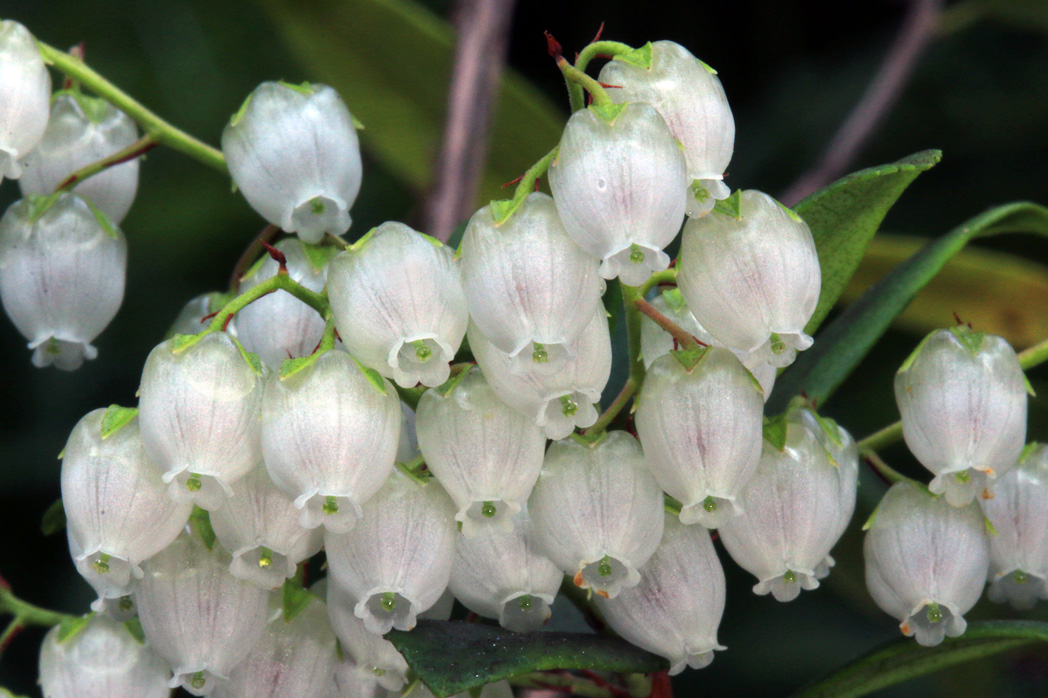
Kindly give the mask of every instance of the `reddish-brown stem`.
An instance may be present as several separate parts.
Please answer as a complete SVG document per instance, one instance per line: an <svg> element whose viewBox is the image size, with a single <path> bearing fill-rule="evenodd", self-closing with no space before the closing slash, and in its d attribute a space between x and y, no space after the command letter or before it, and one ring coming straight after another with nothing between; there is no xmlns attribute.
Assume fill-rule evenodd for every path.
<svg viewBox="0 0 1048 698"><path fill-rule="evenodd" d="M69 191L76 185L92 176L118 165L140 157L159 145L152 134L146 134L131 145L109 156L76 171L60 183L56 188L55 192Z"/></svg>
<svg viewBox="0 0 1048 698"><path fill-rule="evenodd" d="M260 252L280 234L281 229L277 226L271 224L266 226L252 241L245 249L234 268L229 281L229 288L232 293L238 293L241 279L251 266Z"/></svg>
<svg viewBox="0 0 1048 698"><path fill-rule="evenodd" d="M680 345L681 347L688 348L696 345L704 347L708 345L697 339L659 311L644 299L639 298L634 301L635 305L640 312L647 316L663 329L667 331Z"/></svg>

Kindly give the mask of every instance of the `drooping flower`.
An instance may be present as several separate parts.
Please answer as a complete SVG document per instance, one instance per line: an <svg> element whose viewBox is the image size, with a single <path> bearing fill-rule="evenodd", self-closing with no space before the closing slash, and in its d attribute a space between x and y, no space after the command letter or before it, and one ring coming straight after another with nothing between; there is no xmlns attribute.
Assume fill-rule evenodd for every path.
<svg viewBox="0 0 1048 698"><path fill-rule="evenodd" d="M21 175L20 161L38 144L45 132L48 120L51 89L51 80L34 38L22 24L12 20L2 20L0 24L0 102L4 107L0 112L0 183L4 177L16 179Z"/></svg>

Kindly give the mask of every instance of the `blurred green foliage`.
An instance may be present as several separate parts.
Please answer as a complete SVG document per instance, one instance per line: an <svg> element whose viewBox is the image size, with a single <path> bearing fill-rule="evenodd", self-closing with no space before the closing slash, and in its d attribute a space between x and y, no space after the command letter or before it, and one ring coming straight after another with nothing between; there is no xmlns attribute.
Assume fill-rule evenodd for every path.
<svg viewBox="0 0 1048 698"><path fill-rule="evenodd" d="M216 143L226 121L254 86L266 79L345 81L344 97L365 123L365 180L353 213L355 235L387 219L415 222L443 112L451 35L443 22L451 2L276 0L159 0L129 3L116 0L6 0L0 14L21 21L51 45L68 46L85 40L89 63L148 106L205 141ZM550 113L567 113L561 77L546 55L543 29L554 33L569 53L587 43L604 20L607 37L636 45L663 37L679 41L719 70L737 119L738 137L728 183L777 193L808 167L859 96L898 26L904 4L887 0L756 0L729 3L533 2L519 3L509 50L510 63L523 77L503 91L489 172L517 174L557 139ZM101 357L74 374L33 370L23 340L6 320L0 324L0 530L4 531L0 573L28 600L64 610L83 611L92 595L70 565L62 536L42 538L39 519L58 494L59 452L72 425L90 409L115 403L133 406L142 362L186 300L199 293L223 289L237 256L263 225L223 177L177 154L156 149L143 165L139 198L124 224L131 250L125 307L97 343ZM948 7L943 33L933 44L894 110L852 169L888 162L929 147L943 150L944 162L915 182L888 216L885 228L915 236L939 235L990 206L1019 199L1048 203L1048 28L1044 0L964 0ZM859 527L884 486L864 471L856 520L834 552L839 563L821 590L784 605L750 593L753 580L726 559L729 598L719 640L730 648L702 672L686 672L676 683L678 695L783 695L898 633L892 620L874 608L864 588ZM898 417L891 396L891 376L929 323L949 325L954 313L975 317L974 304L996 308L1000 332L1019 331L1022 296L942 294L921 306L921 326L908 321L886 335L858 373L845 382L827 412L860 438ZM1048 653L1029 648L889 689L884 696L1020 696L1048 694ZM38 631L27 631L3 657L0 685L34 696ZM1007 237L985 243L997 251L1045 263L1047 247L1029 238ZM1031 401L1030 438L1048 439L1048 408L1044 396ZM914 476L920 471L901 445L882 454L896 467ZM969 247L965 275L1004 268ZM1007 609L981 601L970 619L1021 617ZM1048 395L1048 374L1043 367L1030 375L1039 395ZM0 186L0 206L18 197L15 183ZM503 175L487 175L486 196ZM330 18L316 14L328 4L338 8ZM1044 605L1025 617L1048 619Z"/></svg>

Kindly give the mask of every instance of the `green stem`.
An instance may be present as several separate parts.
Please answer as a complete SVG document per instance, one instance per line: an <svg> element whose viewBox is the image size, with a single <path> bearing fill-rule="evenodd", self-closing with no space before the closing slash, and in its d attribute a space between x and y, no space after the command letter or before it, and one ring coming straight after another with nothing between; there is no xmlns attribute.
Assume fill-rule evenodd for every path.
<svg viewBox="0 0 1048 698"><path fill-rule="evenodd" d="M520 180L514 192L513 200L522 200L533 191L536 180L547 172L551 164L556 157L559 151L559 144L558 144L527 170Z"/></svg>
<svg viewBox="0 0 1048 698"><path fill-rule="evenodd" d="M629 402L636 392L637 385L632 378L628 378L618 396L613 401L604 411L593 425L584 430L583 435L586 439L594 440L602 434Z"/></svg>
<svg viewBox="0 0 1048 698"><path fill-rule="evenodd" d="M159 144L153 134L148 133L127 147L105 158L101 159L78 170L68 177L56 187L55 192L70 191L81 182L109 168L137 158L141 156Z"/></svg>
<svg viewBox="0 0 1048 698"><path fill-rule="evenodd" d="M642 388L645 375L645 368L641 353L641 322L642 314L638 307L637 301L643 299L639 292L639 288L621 284L627 327L630 378L638 391Z"/></svg>
<svg viewBox="0 0 1048 698"><path fill-rule="evenodd" d="M860 451L867 452L877 451L885 447L901 441L903 437L902 422L898 421L883 428L859 441L857 445ZM1023 370L1028 370L1048 361L1048 338L1018 353L1017 357Z"/></svg>
<svg viewBox="0 0 1048 698"><path fill-rule="evenodd" d="M38 41L37 45L45 62L53 65L64 74L113 104L141 125L144 130L161 144L183 153L223 173L228 172L223 154L217 149L202 142L164 120L114 85L105 78L74 56Z"/></svg>
<svg viewBox="0 0 1048 698"><path fill-rule="evenodd" d="M875 471L885 479L892 483L907 482L927 491L927 486L923 483L900 473L882 460L877 453L870 451L862 451L860 453Z"/></svg>
<svg viewBox="0 0 1048 698"><path fill-rule="evenodd" d="M281 232L280 226L270 224L265 227L252 241L241 255L230 276L229 287L231 293L237 293L242 279L264 248L264 243L271 244Z"/></svg>
<svg viewBox="0 0 1048 698"><path fill-rule="evenodd" d="M677 268L669 268L662 271L653 273L646 282L638 288L641 298L646 298L648 293L657 286L667 284L676 285L677 273Z"/></svg>
<svg viewBox="0 0 1048 698"><path fill-rule="evenodd" d="M595 41L585 47L580 53L575 62L574 66L577 70L585 72L590 62L599 55L613 56L633 52L633 48L623 43L610 41ZM579 83L568 80L568 87L572 113L585 107L583 88Z"/></svg>
<svg viewBox="0 0 1048 698"><path fill-rule="evenodd" d="M337 331L335 326L332 312L329 309L325 314L325 329L319 344L315 353L324 353L333 349L335 344Z"/></svg>
<svg viewBox="0 0 1048 698"><path fill-rule="evenodd" d="M416 482L420 484L427 484L431 476L423 470L425 463L424 456L420 455L408 461L396 463L397 468L403 473Z"/></svg>
<svg viewBox="0 0 1048 698"><path fill-rule="evenodd" d="M0 587L0 614L12 615L16 622L24 625L50 627L75 618L72 615L46 609L22 600L13 594L10 589Z"/></svg>
<svg viewBox="0 0 1048 698"><path fill-rule="evenodd" d="M573 66L562 56L557 59L557 64L562 73L569 84L574 83L589 92L593 99L593 103L597 106L609 106L614 103L603 87L598 81L582 71Z"/></svg>
<svg viewBox="0 0 1048 698"><path fill-rule="evenodd" d="M231 317L255 300L278 290L284 290L304 302L326 318L330 309L329 304L324 294L312 291L293 280L285 269L281 271L228 302L209 324L204 332L222 331Z"/></svg>
<svg viewBox="0 0 1048 698"><path fill-rule="evenodd" d="M682 508L682 503L669 495L664 495L664 510L674 516L679 516Z"/></svg>

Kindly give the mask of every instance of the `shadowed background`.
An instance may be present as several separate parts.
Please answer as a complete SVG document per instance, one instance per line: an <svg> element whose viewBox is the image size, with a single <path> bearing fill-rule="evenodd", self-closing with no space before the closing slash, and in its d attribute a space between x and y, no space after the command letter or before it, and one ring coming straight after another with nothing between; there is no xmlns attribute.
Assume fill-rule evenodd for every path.
<svg viewBox="0 0 1048 698"><path fill-rule="evenodd" d="M352 111L364 122L365 176L349 237L357 237L384 220L433 220L424 198L433 188L453 58L452 2L375 0L157 0L148 3L6 0L0 14L20 21L44 41L63 48L84 40L89 64L169 121L211 143L254 85L268 79L327 82L338 88ZM517 5L505 49L511 71L493 108L495 121L478 206L555 144L568 110L563 80L546 53L543 30L551 30L571 57L606 22L604 37L634 45L663 38L677 40L718 70L735 114L738 138L728 180L732 187L759 188L779 196L813 167L866 88L894 41L910 4L890 1L775 0L727 3L664 3L656 10L622 0L588 3L534 1ZM225 287L233 263L264 224L220 175L179 154L157 148L144 161L138 198L123 226L131 248L127 295L116 320L98 340L99 358L73 374L31 368L24 341L5 318L0 324L0 572L26 600L71 612L83 612L93 595L69 562L64 536L42 537L39 517L58 495L59 453L74 423L90 409L115 403L132 405L143 360L189 297ZM1048 202L1048 5L1040 0L965 0L948 4L902 92L847 170L885 163L929 147L943 150L943 162L917 180L889 215L882 231L921 238L941 234L987 207L1013 200ZM820 590L785 605L749 592L754 581L721 552L728 579L728 601L719 639L730 648L702 672L687 672L676 680L677 694L782 695L898 633L895 622L872 606L862 577L860 527L884 487L864 472L854 524L834 552L839 564ZM979 328L1006 335L1019 349L1048 335L1048 246L1041 239L1000 237L963 253L921 296L824 411L860 438L897 418L890 381L896 368L926 331L951 324L953 311ZM1048 652L1028 648L883 691L884 696L1020 696L1048 694ZM3 655L0 686L35 696L36 654L42 630L29 630ZM878 236L844 299L848 301L920 244L910 237ZM1048 408L1043 397L1031 400L1030 439L1048 440ZM969 619L1020 617L1007 609L982 601ZM883 453L894 466L922 477L901 445ZM1048 395L1048 373L1042 368L1029 374L1040 395ZM19 195L15 183L0 186L0 205L5 207ZM1044 605L1026 616L1048 620Z"/></svg>

